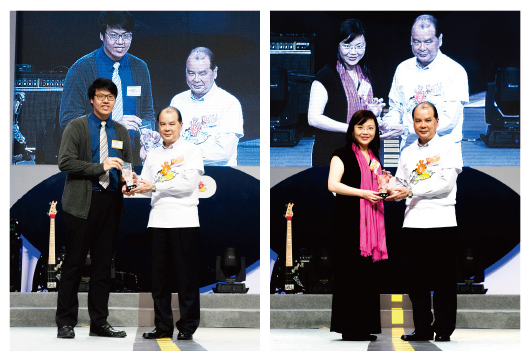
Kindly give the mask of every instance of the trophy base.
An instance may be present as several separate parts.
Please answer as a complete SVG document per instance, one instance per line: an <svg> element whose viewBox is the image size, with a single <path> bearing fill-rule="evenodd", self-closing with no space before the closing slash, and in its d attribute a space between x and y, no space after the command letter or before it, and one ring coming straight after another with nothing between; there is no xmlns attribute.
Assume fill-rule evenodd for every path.
<svg viewBox="0 0 530 360"><path fill-rule="evenodd" d="M137 187L137 185L127 185L126 187L126 191L129 192L133 189Z"/></svg>
<svg viewBox="0 0 530 360"><path fill-rule="evenodd" d="M389 193L379 193L379 196L384 199L389 196Z"/></svg>

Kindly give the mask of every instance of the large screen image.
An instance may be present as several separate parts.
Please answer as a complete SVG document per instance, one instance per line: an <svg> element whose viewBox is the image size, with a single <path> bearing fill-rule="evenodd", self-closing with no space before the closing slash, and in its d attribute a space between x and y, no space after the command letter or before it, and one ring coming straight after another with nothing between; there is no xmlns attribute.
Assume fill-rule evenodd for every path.
<svg viewBox="0 0 530 360"><path fill-rule="evenodd" d="M123 98L121 113L112 117L128 129L133 149L134 165L141 166L149 150L162 144L156 123L156 114L165 107L174 106L181 110L183 123L182 136L187 140L202 147L206 166L259 166L259 12L177 12L143 11L111 15L98 12L37 12L17 11L14 37L15 45L12 151L12 164L22 165L39 164L56 164L62 133L70 121L93 111L86 93L89 85L98 77L113 78L112 62L120 62L120 87ZM209 62L204 69L198 69L191 56L193 50Z"/></svg>
<svg viewBox="0 0 530 360"><path fill-rule="evenodd" d="M412 143L416 137L412 124L411 112L415 105L424 100L434 103L438 109L440 121L438 129L439 136L449 136L461 145L464 166L520 166L520 13L515 11L436 11L427 13L438 22L430 40L412 36L413 23L423 12L395 11L375 11L281 12L271 12L270 61L270 124L271 166L328 166L334 150L344 146L346 126L354 110L383 102L384 108L380 109L381 159L385 167L396 167L402 149ZM354 19L362 28L362 41L349 40L341 46L349 33L340 33L341 24L348 28L347 19ZM359 67L350 87L347 76L342 78L336 65L349 62Z"/></svg>

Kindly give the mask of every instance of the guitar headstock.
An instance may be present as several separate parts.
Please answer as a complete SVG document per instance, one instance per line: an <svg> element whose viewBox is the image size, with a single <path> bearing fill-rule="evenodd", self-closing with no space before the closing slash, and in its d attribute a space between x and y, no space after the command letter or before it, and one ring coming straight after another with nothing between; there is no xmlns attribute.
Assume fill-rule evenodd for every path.
<svg viewBox="0 0 530 360"><path fill-rule="evenodd" d="M51 218L55 218L55 216L57 213L56 206L58 201L54 200L49 204L51 205L48 214L50 217Z"/></svg>
<svg viewBox="0 0 530 360"><path fill-rule="evenodd" d="M287 208L286 212L284 216L287 220L291 220L291 219L294 214L292 210L294 203L290 202L291 203L287 204Z"/></svg>

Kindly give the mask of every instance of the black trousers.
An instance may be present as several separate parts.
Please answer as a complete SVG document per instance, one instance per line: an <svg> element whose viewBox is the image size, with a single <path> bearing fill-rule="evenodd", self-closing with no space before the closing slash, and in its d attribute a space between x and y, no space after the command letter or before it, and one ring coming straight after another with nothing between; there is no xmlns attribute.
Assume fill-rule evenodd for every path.
<svg viewBox="0 0 530 360"><path fill-rule="evenodd" d="M56 323L58 327L69 325L74 327L77 323L79 303L78 298L78 293L83 267L85 265L88 252L90 250L91 259L90 274L90 282L88 296L88 310L92 327L100 327L106 323L108 315L108 304L110 285L111 266L114 246L118 228L122 206L121 193L109 191L93 191L90 210L86 220L64 212L64 220L67 236L66 253L62 268L61 280L58 287L58 298L56 316Z"/></svg>
<svg viewBox="0 0 530 360"><path fill-rule="evenodd" d="M174 284L178 293L178 298L180 314L180 319L176 322L176 326L179 331L187 332L193 334L199 326L200 318L200 308L199 283L197 274L199 246L199 228L151 228L152 238L152 295L154 303L155 319L155 327L164 331L173 332L173 317L171 303L172 285Z"/></svg>
<svg viewBox="0 0 530 360"><path fill-rule="evenodd" d="M404 228L405 242L407 247L406 258L408 265L403 270L408 276L408 292L412 302L415 331L419 333L430 333L434 332L439 335L451 335L455 329L457 308L456 277L456 258L457 250L456 246L458 234L456 227L447 227L445 228L431 228L427 229L415 228ZM434 319L431 309L431 290L434 291L433 301Z"/></svg>
<svg viewBox="0 0 530 360"><path fill-rule="evenodd" d="M352 335L363 336L381 333L380 300L380 295L378 271L378 263L373 263L372 257L361 257L358 243L348 239L350 243L357 243L356 248L350 251L349 246L342 247L342 253L338 248L333 254L334 273L330 331Z"/></svg>

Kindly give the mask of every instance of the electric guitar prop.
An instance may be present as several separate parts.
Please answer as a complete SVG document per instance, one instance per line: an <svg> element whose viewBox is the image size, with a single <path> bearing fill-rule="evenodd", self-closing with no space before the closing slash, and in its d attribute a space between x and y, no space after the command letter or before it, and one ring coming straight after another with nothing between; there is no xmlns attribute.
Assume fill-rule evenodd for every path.
<svg viewBox="0 0 530 360"><path fill-rule="evenodd" d="M285 281L284 288L285 292L290 292L294 291L293 268L292 243L292 218L294 214L292 210L294 204L290 202L287 206L286 214L284 216L287 221L286 246L285 271Z"/></svg>
<svg viewBox="0 0 530 360"><path fill-rule="evenodd" d="M301 249L299 250L305 254L296 260L293 256L292 235L292 221L293 213L292 209L294 204L292 202L286 205L287 209L284 216L287 222L285 262L280 255L275 262L271 276L271 294L280 293L280 294L289 293L303 293L305 289L300 272L308 268L306 266L310 259L307 255L306 249Z"/></svg>
<svg viewBox="0 0 530 360"><path fill-rule="evenodd" d="M47 276L46 289L51 290L56 290L58 281L60 279L60 275L58 272L62 264L62 261L57 264L57 259L55 253L55 217L57 213L56 206L58 202L54 200L51 204L48 214L50 218L49 246L48 263Z"/></svg>

